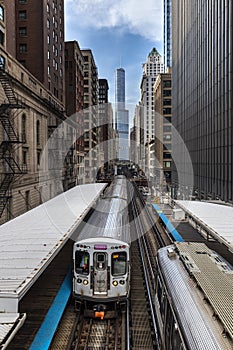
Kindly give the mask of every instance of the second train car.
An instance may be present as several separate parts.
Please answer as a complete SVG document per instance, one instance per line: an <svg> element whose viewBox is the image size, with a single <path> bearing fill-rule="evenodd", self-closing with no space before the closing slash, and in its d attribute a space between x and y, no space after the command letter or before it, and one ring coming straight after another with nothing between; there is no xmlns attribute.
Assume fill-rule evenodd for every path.
<svg viewBox="0 0 233 350"><path fill-rule="evenodd" d="M229 350L233 348L233 268L220 255L209 249L204 243L198 243L176 242L174 245L161 248L158 252L157 260L158 272L156 284L155 303L160 339L160 348L166 350L199 350L203 349L216 350Z"/></svg>

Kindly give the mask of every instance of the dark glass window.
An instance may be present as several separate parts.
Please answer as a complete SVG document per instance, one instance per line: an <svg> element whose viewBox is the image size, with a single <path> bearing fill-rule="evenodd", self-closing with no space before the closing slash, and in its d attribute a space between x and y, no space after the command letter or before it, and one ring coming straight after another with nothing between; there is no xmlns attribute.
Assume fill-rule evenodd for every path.
<svg viewBox="0 0 233 350"><path fill-rule="evenodd" d="M23 142L26 142L26 116L24 113L22 116L22 138Z"/></svg>
<svg viewBox="0 0 233 350"><path fill-rule="evenodd" d="M37 120L36 125L36 141L38 147L40 144L40 122L41 121Z"/></svg>
<svg viewBox="0 0 233 350"><path fill-rule="evenodd" d="M20 44L19 47L19 52L22 53L26 53L27 51L27 44Z"/></svg>
<svg viewBox="0 0 233 350"><path fill-rule="evenodd" d="M19 36L23 37L27 35L27 28L25 27L20 27L19 30Z"/></svg>
<svg viewBox="0 0 233 350"><path fill-rule="evenodd" d="M3 45L4 45L4 34L0 29L0 44Z"/></svg>
<svg viewBox="0 0 233 350"><path fill-rule="evenodd" d="M0 7L0 20L3 21L4 21L4 9L1 5Z"/></svg>
<svg viewBox="0 0 233 350"><path fill-rule="evenodd" d="M90 257L88 252L82 251L76 251L75 256L75 269L76 273L81 274L88 275L89 273L89 269Z"/></svg>
<svg viewBox="0 0 233 350"><path fill-rule="evenodd" d="M20 19L26 19L27 17L27 12L24 10L20 11L19 10L18 17Z"/></svg>
<svg viewBox="0 0 233 350"><path fill-rule="evenodd" d="M116 252L112 254L112 265L111 263L112 271L112 275L115 276L120 276L126 274L127 260L127 256L126 252Z"/></svg>

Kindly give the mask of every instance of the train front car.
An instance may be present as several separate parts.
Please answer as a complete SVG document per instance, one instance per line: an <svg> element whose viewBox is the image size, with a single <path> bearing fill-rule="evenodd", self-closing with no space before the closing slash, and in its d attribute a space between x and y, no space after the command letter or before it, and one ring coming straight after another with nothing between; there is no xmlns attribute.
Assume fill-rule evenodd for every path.
<svg viewBox="0 0 233 350"><path fill-rule="evenodd" d="M95 316L103 318L115 316L115 311L127 300L129 292L129 274L130 270L129 263L129 245L125 242L109 238L102 239L102 238L94 239L87 239L76 243L74 250L74 283L73 288L75 300L76 310L79 310L81 305L84 304L84 311L86 315L93 316L93 310Z"/></svg>
<svg viewBox="0 0 233 350"><path fill-rule="evenodd" d="M232 304L233 296L233 267L227 263L217 254L211 250L204 243L194 243L178 242L171 246L161 248L158 252L157 260L158 266L158 273L156 286L155 303L161 343L161 349L171 350L172 349L179 349L198 350L202 349L211 350L228 350L233 349L233 308Z"/></svg>
<svg viewBox="0 0 233 350"><path fill-rule="evenodd" d="M78 311L83 305L85 315L95 316L103 318L116 316L118 307L124 307L129 294L130 286L130 257L129 253L130 243L130 232L128 210L128 191L125 177L117 177L106 191L97 204L93 213L84 226L78 237L74 245L73 254L74 265L73 286L73 295L75 299L75 306Z"/></svg>

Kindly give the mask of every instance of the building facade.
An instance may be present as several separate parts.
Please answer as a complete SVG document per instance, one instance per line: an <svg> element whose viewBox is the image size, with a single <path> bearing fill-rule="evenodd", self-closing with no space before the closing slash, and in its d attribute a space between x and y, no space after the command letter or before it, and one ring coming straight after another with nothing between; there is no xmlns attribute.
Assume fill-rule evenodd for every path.
<svg viewBox="0 0 233 350"><path fill-rule="evenodd" d="M172 10L173 74L173 124L182 138L181 142L173 142L172 146L173 152L177 157L176 168L172 174L177 197L180 193L185 199L192 195L201 199L218 199L233 203L233 182L232 152L233 142L232 124L233 78L233 71L232 67L233 59L232 43L233 33L233 22L232 1L198 1L172 0ZM185 145L191 158L192 168L188 166L187 161L181 148L182 141ZM189 183L184 183L183 179L190 179Z"/></svg>
<svg viewBox="0 0 233 350"><path fill-rule="evenodd" d="M66 150L67 148L65 144L69 130L66 124L59 128L65 118L63 112L63 105L34 76L21 65L14 58L1 48L0 49L1 64L0 71L0 191L0 224L19 215L62 192L65 181L65 173L69 165L65 164Z"/></svg>
<svg viewBox="0 0 233 350"><path fill-rule="evenodd" d="M16 24L16 59L27 68L39 81L43 83L46 88L51 91L54 96L65 105L65 84L64 61L64 0L55 0L42 1L24 0L15 2Z"/></svg>
<svg viewBox="0 0 233 350"><path fill-rule="evenodd" d="M101 168L102 172L107 173L113 169L115 163L116 153L116 141L113 116L113 111L111 103L109 103L108 98L108 93L109 87L107 79L99 79L99 109L98 107L99 115L99 141L102 158L101 162L99 167Z"/></svg>
<svg viewBox="0 0 233 350"><path fill-rule="evenodd" d="M95 182L96 177L98 169L97 168L97 148L98 142L97 138L98 136L97 132L98 120L98 72L97 68L92 51L90 49L81 50L84 60L84 141L85 163L85 179L86 183L90 183Z"/></svg>
<svg viewBox="0 0 233 350"><path fill-rule="evenodd" d="M77 41L71 41L69 42L65 42L65 76L66 98L66 112L69 119L75 123L76 127L76 141L74 146L73 144L73 152L75 152L75 167L74 171L76 175L77 179L77 184L81 184L85 183L84 140L84 59L81 50Z"/></svg>
<svg viewBox="0 0 233 350"><path fill-rule="evenodd" d="M171 185L172 159L172 87L171 73L163 73L158 75L154 87L154 96L155 118L155 142L154 146L155 154L155 159L154 170L156 187L157 189L159 185L160 192L166 191Z"/></svg>
<svg viewBox="0 0 233 350"><path fill-rule="evenodd" d="M0 3L0 43L2 47L14 57L16 56L16 41L15 20L15 2L10 0L1 0ZM8 29L11 28L11 30Z"/></svg>
<svg viewBox="0 0 233 350"><path fill-rule="evenodd" d="M154 139L155 135L154 120L154 98L153 87L156 80L158 74L163 73L164 66L162 61L162 57L154 47L148 56L146 63L143 64L143 74L141 82L141 104L144 111L144 140L145 144L149 142Z"/></svg>
<svg viewBox="0 0 233 350"><path fill-rule="evenodd" d="M47 1L45 6L38 2L28 1L7 1L0 1L0 224L19 215L62 192L76 184L76 176L74 172L75 152L69 147L75 143L75 126L68 125L65 110L63 91L65 87L63 83L63 72L60 80L54 75L61 71L54 66L53 82L56 86L57 91L50 85L46 83L46 75L51 62L48 50L51 49L60 64L64 64L63 54L57 52L56 47L63 53L63 2ZM47 34L43 37L42 33L45 33L45 28L38 25L43 15L43 23L47 23L47 29L51 30L50 34L54 41L54 46L46 46L50 43ZM27 67L26 61L36 69L40 63L41 76L36 77ZM38 33L45 39L36 41ZM50 28L47 19L51 19L52 26ZM22 50L22 47L29 48L30 52ZM35 19L34 28L29 24ZM43 62L44 52L46 51L46 58ZM34 56L40 56L37 61ZM23 55L18 57L18 52ZM53 12L54 16L50 17Z"/></svg>

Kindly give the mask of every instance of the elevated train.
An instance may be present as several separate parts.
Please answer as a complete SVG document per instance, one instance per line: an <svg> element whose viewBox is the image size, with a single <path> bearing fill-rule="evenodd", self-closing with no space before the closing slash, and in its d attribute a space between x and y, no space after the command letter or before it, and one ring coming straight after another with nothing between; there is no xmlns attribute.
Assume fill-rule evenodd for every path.
<svg viewBox="0 0 233 350"><path fill-rule="evenodd" d="M75 306L78 311L84 305L84 311L87 316L93 316L93 312L95 317L114 317L119 306L123 307L128 298L130 289L130 233L128 209L128 205L130 189L127 184L127 179L123 176L116 176L110 186L106 189L104 194L97 204L94 211L80 233L77 240L74 245L73 250L74 271L73 278L73 294L75 301Z"/></svg>
<svg viewBox="0 0 233 350"><path fill-rule="evenodd" d="M157 277L154 303L157 316L159 336L160 340L160 348L165 350L199 350L203 349L220 350L228 350L233 349L233 268L220 256L211 250L203 243L197 243L177 242L173 245L162 248L158 251L157 260L157 266L158 272Z"/></svg>

